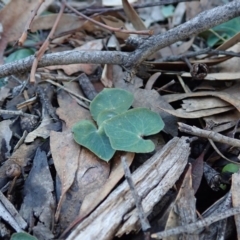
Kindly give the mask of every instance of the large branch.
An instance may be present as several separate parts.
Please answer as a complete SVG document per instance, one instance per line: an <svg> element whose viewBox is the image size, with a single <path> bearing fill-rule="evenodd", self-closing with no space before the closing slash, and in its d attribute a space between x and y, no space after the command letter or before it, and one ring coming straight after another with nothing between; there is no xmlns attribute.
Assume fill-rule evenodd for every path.
<svg viewBox="0 0 240 240"><path fill-rule="evenodd" d="M124 65L130 69L138 65L152 54L160 49L180 40L182 40L200 33L210 28L220 24L240 15L240 1L236 0L230 3L201 13L197 16L189 21L164 33L153 36L143 40L141 45L132 53L102 51L69 51L45 55L39 62L38 66L41 67L55 65L64 65L76 63L115 64ZM26 71L30 69L33 62L34 56L30 56L22 60L17 61L0 66L0 77L3 77L20 72Z"/></svg>

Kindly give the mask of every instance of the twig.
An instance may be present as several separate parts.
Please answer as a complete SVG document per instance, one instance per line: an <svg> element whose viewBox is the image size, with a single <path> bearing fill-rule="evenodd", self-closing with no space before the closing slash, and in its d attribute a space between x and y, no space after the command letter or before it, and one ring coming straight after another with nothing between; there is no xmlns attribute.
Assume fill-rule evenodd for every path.
<svg viewBox="0 0 240 240"><path fill-rule="evenodd" d="M125 66L131 69L139 65L146 59L160 49L180 40L192 37L199 33L229 20L240 15L240 2L236 0L232 2L203 12L202 12L195 17L189 21L170 30L162 34L156 36L152 36L148 38L140 48L135 50L128 60L128 64Z"/></svg>
<svg viewBox="0 0 240 240"><path fill-rule="evenodd" d="M50 54L43 56L38 65L39 67L43 67L55 65L62 65L80 63L107 64L115 64L122 65L130 69L135 65L139 64L146 59L152 54L160 49L180 40L182 40L195 35L210 28L220 24L240 15L240 2L236 0L232 2L201 13L194 18L187 22L166 32L151 37L145 40L141 46L132 53L128 53L116 51L111 52L105 51L69 51L58 53ZM30 69L34 59L31 55L30 57L0 66L0 77L4 77L10 75L20 72L26 71Z"/></svg>
<svg viewBox="0 0 240 240"><path fill-rule="evenodd" d="M198 0L161 0L155 3L149 3L137 4L133 4L132 6L134 9L143 8L158 6L164 5L167 4L171 4L176 3L185 2L200 1ZM123 7L114 7L112 8L93 8L95 9L88 8L82 13L87 14L89 14L87 15L98 13L103 13L117 11L123 10Z"/></svg>
<svg viewBox="0 0 240 240"><path fill-rule="evenodd" d="M51 118L56 122L60 121L59 120L59 118L55 111L55 110L52 105L49 98L46 94L44 90L41 88L43 87L37 86L37 91L36 91L40 100L41 104L42 104L42 108L45 108Z"/></svg>
<svg viewBox="0 0 240 240"><path fill-rule="evenodd" d="M165 58L159 59L161 60L157 62L162 62L175 61L182 60L184 58L191 58L195 57L199 55L205 54L214 55L224 55L229 56L240 57L240 53L236 53L232 51L227 51L217 50L209 48L205 48L205 49L200 50L196 52L192 52L175 56L170 56Z"/></svg>
<svg viewBox="0 0 240 240"><path fill-rule="evenodd" d="M34 18L37 14L38 11L41 6L45 1L46 0L40 0L38 4L34 10L32 10L31 14L25 26L24 31L18 41L18 45L21 46L22 46L27 38L28 32L30 29L31 24Z"/></svg>
<svg viewBox="0 0 240 240"><path fill-rule="evenodd" d="M87 16L73 8L73 7L66 2L66 0L63 0L63 1L68 8L70 9L75 13L85 19L101 27L110 31L117 32L119 32L131 34L147 35L151 35L154 33L152 32L154 31L150 30L134 31L128 30L121 28L116 28L108 26L93 19Z"/></svg>
<svg viewBox="0 0 240 240"><path fill-rule="evenodd" d="M179 129L182 133L183 132L200 137L202 137L210 139L214 141L219 142L233 146L238 147L240 147L240 140L227 137L223 135L212 131L206 130L201 129L194 126L193 127L183 123L178 122Z"/></svg>
<svg viewBox="0 0 240 240"><path fill-rule="evenodd" d="M175 235L177 235L183 233L193 233L197 230L202 228L208 226L213 223L224 219L229 217L240 213L240 209L239 207L237 208L233 208L226 210L223 212L206 218L190 224L185 226L182 226L171 229L166 230L161 232L155 233L150 236L153 238L160 239Z"/></svg>
<svg viewBox="0 0 240 240"><path fill-rule="evenodd" d="M14 115L18 115L28 117L40 118L38 116L22 112L21 110L17 111L9 110L0 109L0 115L5 114Z"/></svg>
<svg viewBox="0 0 240 240"><path fill-rule="evenodd" d="M51 83L51 84L56 86L66 91L79 99L89 102L91 102L90 100L82 96L77 94L69 89L63 86L58 83L55 82L51 80L45 80L50 83ZM83 103L82 101L82 106L89 108L88 107L84 102Z"/></svg>
<svg viewBox="0 0 240 240"><path fill-rule="evenodd" d="M44 42L42 46L41 47L38 52L37 52L32 65L30 76L30 82L33 83L35 82L35 75L38 64L39 61L45 52L48 46L49 46L50 40L52 38L55 31L57 27L64 10L65 6L65 5L62 1L61 8L58 15L50 32L47 38Z"/></svg>
<svg viewBox="0 0 240 240"><path fill-rule="evenodd" d="M127 181L130 188L131 193L135 201L135 204L138 212L139 218L141 224L142 230L143 231L145 235L145 239L147 239L148 235L148 231L151 227L145 213L143 209L141 200L135 188L131 173L128 165L126 162L125 156L122 156L121 159L122 164L124 171L125 177Z"/></svg>

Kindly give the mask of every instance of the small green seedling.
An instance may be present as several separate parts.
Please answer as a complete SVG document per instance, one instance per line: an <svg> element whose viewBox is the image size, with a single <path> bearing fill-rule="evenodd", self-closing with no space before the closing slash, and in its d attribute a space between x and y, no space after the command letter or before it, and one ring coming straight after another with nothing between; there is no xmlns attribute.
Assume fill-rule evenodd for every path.
<svg viewBox="0 0 240 240"><path fill-rule="evenodd" d="M136 108L128 110L132 104L134 99L132 94L124 90L115 88L113 89L105 89L94 98L90 105L90 111L94 120L97 123L98 127L92 121L86 120L79 121L72 128L74 139L77 143L87 148L94 153L100 158L106 161L109 161L117 150L140 153L144 153L153 151L155 147L153 142L150 140L144 140L143 137L155 134L162 130L164 126L164 124L160 116L156 113L146 108Z"/></svg>
<svg viewBox="0 0 240 240"><path fill-rule="evenodd" d="M15 233L12 235L10 240L38 240L37 238L25 232L18 232L20 233Z"/></svg>

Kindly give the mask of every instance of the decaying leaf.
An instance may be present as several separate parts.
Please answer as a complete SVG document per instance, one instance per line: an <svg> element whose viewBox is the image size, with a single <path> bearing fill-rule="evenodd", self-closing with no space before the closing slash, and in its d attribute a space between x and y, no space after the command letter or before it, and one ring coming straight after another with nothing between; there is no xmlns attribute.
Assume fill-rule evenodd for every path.
<svg viewBox="0 0 240 240"><path fill-rule="evenodd" d="M77 169L78 169L80 150L81 150L79 145L75 143L72 137L72 133L69 129L68 131L61 132L53 132L52 130L50 137L50 145L53 159L56 170L61 182L61 195L58 203L58 207L56 211L56 219L58 219L62 204L63 201L66 193L73 183Z"/></svg>
<svg viewBox="0 0 240 240"><path fill-rule="evenodd" d="M55 206L55 200L53 196L53 192L54 188L53 186L53 182L48 165L46 153L38 148L36 152L35 157L33 162L33 166L29 174L25 184L24 191L24 200L20 212L23 217L29 224L34 215L38 223L35 225L44 224L43 228L50 230L52 221L52 216L54 212ZM49 239L54 238L52 233Z"/></svg>

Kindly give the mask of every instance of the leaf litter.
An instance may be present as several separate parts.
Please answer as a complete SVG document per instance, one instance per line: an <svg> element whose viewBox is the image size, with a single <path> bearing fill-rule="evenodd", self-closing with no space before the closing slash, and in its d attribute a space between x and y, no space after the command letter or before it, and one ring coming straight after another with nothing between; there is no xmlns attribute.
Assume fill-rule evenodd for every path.
<svg viewBox="0 0 240 240"><path fill-rule="evenodd" d="M177 42L157 51L144 62L130 83L126 81L129 73L125 67L117 65L84 63L53 66L38 68L35 74L36 84L29 83L29 72L20 72L0 80L0 153L1 216L1 239L10 239L13 233L26 231L38 239L57 239L64 233L64 239L112 239L116 236L124 240L129 233L129 239L143 238L135 204L126 182L120 158L125 158L133 173L133 179L145 213L149 217L154 238L161 229L170 229L199 221L197 210L204 217L214 217L214 214L229 210L231 206L239 207L238 194L238 173L221 171L228 163L227 158L239 165L240 148L227 145L221 142L213 146L208 138L194 137L179 131L177 122L183 122L209 132L209 134L219 133L223 136L230 137L232 141L239 139L239 116L240 112L239 93L239 58L230 54L239 52L240 33L224 35L218 26L197 36ZM97 4L93 7L87 2L72 1L71 6L81 12L98 11L96 15L86 14L98 23L78 17L66 6L46 53L69 51L86 51L86 54L94 54L101 50L132 52L137 47L126 43L131 31L149 31L155 34L166 31L197 15L201 11L211 9L221 3L215 1L187 2L174 3L170 6L159 6L149 1L143 2L153 4L152 7L138 8L140 1L124 1L102 1L103 5ZM80 120L93 120L89 109L88 92L92 93L90 101L105 88L117 88L126 90L134 95L133 108L148 108L161 116L165 124L164 131L146 138L155 142L155 150L150 153L137 154L117 151L110 162L106 162L75 142L71 128ZM34 11L41 1L21 1L11 0L0 12L0 22L2 26L0 45L0 62L10 62L38 51L55 23L60 6L58 1L42 1L41 7L36 16L31 21L31 11ZM183 236L187 239L212 239L225 235L225 239L233 236L236 229L239 240L239 217L235 215L236 227L233 221L222 220L211 225L208 232L202 228ZM201 74L202 63L208 69L205 78L197 81L191 67L197 68L196 74ZM238 18L225 25L236 29ZM26 40L18 41L21 35L29 27ZM205 50L210 46L221 52L214 54ZM197 54L191 58L186 55L204 50L205 54ZM143 41L147 41L146 36L139 34ZM151 124L145 118L144 125ZM171 61L170 57L180 57ZM23 46L16 46L20 42Z"/></svg>

